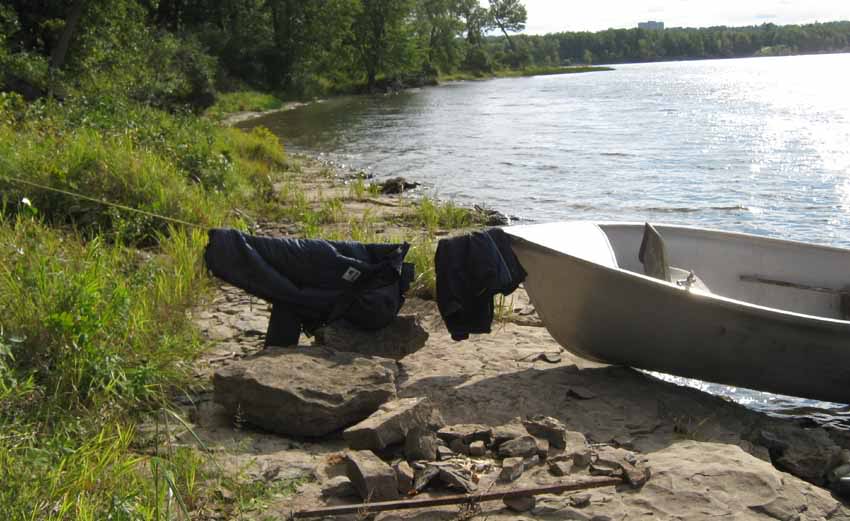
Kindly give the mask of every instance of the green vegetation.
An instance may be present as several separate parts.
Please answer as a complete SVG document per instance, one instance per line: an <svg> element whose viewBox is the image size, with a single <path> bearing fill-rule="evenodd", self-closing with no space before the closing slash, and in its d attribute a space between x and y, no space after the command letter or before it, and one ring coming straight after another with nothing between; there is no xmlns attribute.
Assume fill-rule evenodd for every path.
<svg viewBox="0 0 850 521"><path fill-rule="evenodd" d="M850 51L850 21L780 26L772 24L746 27L670 28L663 30L625 29L610 29L593 33L587 32L569 32L548 34L544 36L514 36L517 46L527 50L527 62L536 65L550 64L607 63L637 62L667 60L747 57L764 55L801 54ZM492 41L488 51L497 55L501 45Z"/></svg>
<svg viewBox="0 0 850 521"><path fill-rule="evenodd" d="M276 137L261 128L250 133L219 126L182 112L170 113L148 104L116 96L99 98L80 91L68 96L62 104L49 98L27 104L15 94L0 94L0 423L0 507L6 519L169 519L179 511L192 512L215 499L209 475L227 486L238 500L228 507L233 514L255 507L260 496L239 478L217 471L202 451L155 442L152 453L138 430L161 412L175 391L190 385L190 365L203 346L186 313L207 295L209 282L200 259L206 240L204 228L220 225L243 226L230 209L260 210L269 185L285 175L290 164ZM104 204L100 200L149 212L143 214ZM84 200L63 192L84 194Z"/></svg>
<svg viewBox="0 0 850 521"><path fill-rule="evenodd" d="M206 113L213 118L219 118L228 114L248 111L253 112L260 112L278 109L283 106L283 101L274 95L250 90L246 91L242 91L223 93L219 94L213 106L208 109Z"/></svg>

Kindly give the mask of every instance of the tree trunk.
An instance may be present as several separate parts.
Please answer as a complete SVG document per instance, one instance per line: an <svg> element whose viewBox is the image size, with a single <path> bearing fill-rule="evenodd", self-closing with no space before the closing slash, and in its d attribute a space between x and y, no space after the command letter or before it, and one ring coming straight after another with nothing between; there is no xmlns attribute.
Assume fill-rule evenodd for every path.
<svg viewBox="0 0 850 521"><path fill-rule="evenodd" d="M64 65L70 43L79 23L84 8L85 0L74 0L69 14L58 43L51 53L50 68L54 70L61 69Z"/></svg>
<svg viewBox="0 0 850 521"><path fill-rule="evenodd" d="M510 47L511 51L515 53L516 51L514 44L504 27L503 25L499 24L498 25L499 27L505 36Z"/></svg>

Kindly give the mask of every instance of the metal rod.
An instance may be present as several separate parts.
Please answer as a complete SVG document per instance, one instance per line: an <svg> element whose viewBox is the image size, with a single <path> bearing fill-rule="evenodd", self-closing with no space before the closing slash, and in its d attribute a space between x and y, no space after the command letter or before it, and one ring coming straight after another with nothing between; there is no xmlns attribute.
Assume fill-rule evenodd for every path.
<svg viewBox="0 0 850 521"><path fill-rule="evenodd" d="M508 498L525 497L548 493L556 494L566 492L620 485L626 482L621 478L614 478L607 477L578 482L553 485L539 487L484 493L476 495L472 494L446 496L438 498L396 500L391 501L346 505L294 512L291 518L303 518L349 514L362 512L367 513L461 504L500 500Z"/></svg>

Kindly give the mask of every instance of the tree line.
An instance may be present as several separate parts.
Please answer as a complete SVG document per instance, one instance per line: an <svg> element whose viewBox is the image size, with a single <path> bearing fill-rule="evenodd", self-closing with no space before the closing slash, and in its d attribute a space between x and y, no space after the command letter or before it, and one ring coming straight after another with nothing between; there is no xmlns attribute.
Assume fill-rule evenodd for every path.
<svg viewBox="0 0 850 521"><path fill-rule="evenodd" d="M8 0L0 8L0 82L9 90L33 89L32 94L82 87L123 92L141 100L162 105L187 104L202 107L211 103L217 89L230 90L248 88L285 93L292 96L312 96L430 82L440 75L462 72L480 75L502 69L680 59L717 58L841 51L850 50L850 22L779 26L771 24L750 27L674 28L665 30L613 29L597 32L563 32L537 36L517 34L525 29L527 14L521 0L490 0L487 8L476 0Z"/></svg>

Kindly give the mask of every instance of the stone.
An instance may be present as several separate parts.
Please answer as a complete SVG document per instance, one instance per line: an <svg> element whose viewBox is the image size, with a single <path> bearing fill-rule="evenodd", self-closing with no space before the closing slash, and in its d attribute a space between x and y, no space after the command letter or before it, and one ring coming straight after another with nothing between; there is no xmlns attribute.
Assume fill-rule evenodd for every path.
<svg viewBox="0 0 850 521"><path fill-rule="evenodd" d="M573 464L572 465L572 461L558 461L554 462L549 462L549 472L553 475L559 477L563 477L568 475L571 473Z"/></svg>
<svg viewBox="0 0 850 521"><path fill-rule="evenodd" d="M536 453L535 455L528 457L524 458L523 461L524 465L524 469L528 469L538 465L542 462L539 457Z"/></svg>
<svg viewBox="0 0 850 521"><path fill-rule="evenodd" d="M824 485L829 471L841 462L842 450L830 437L828 432L821 428L801 429L797 427L787 425L777 426L768 430L762 430L759 434L759 442L769 449L772 461L776 468L790 473L817 485Z"/></svg>
<svg viewBox="0 0 850 521"><path fill-rule="evenodd" d="M502 463L502 469L500 473L500 479L503 481L510 482L514 481L520 477L524 471L524 460L520 457L511 457L509 458L505 458Z"/></svg>
<svg viewBox="0 0 850 521"><path fill-rule="evenodd" d="M449 447L454 453L458 454L462 454L466 455L469 454L469 449L468 445L464 443L462 439L454 439L449 443Z"/></svg>
<svg viewBox="0 0 850 521"><path fill-rule="evenodd" d="M351 451L346 454L347 474L361 498L365 501L383 501L396 499L399 497L396 471L370 451Z"/></svg>
<svg viewBox="0 0 850 521"><path fill-rule="evenodd" d="M357 450L381 450L390 445L404 442L408 432L417 428L423 429L440 417L439 412L434 409L431 401L427 398L404 398L391 401L384 404L374 413L366 419L344 431L343 435L351 448Z"/></svg>
<svg viewBox="0 0 850 521"><path fill-rule="evenodd" d="M415 182L411 182L402 177L394 177L387 180L380 184L381 188L381 193L386 195L399 194L415 188L419 186L419 183Z"/></svg>
<svg viewBox="0 0 850 521"><path fill-rule="evenodd" d="M404 454L407 459L411 461L421 460L426 461L433 461L437 460L438 438L433 432L423 429L415 428L408 432L405 441L404 450Z"/></svg>
<svg viewBox="0 0 850 521"><path fill-rule="evenodd" d="M444 446L439 446L437 449L437 461L445 461L454 457L455 455L453 451L449 448Z"/></svg>
<svg viewBox="0 0 850 521"><path fill-rule="evenodd" d="M529 435L529 433L523 425L521 417L516 417L508 423L494 428L492 432L494 446L496 447L509 440Z"/></svg>
<svg viewBox="0 0 850 521"><path fill-rule="evenodd" d="M432 465L427 465L424 469L415 471L414 484L414 492L421 492L432 480L440 474L440 467Z"/></svg>
<svg viewBox="0 0 850 521"><path fill-rule="evenodd" d="M499 456L504 457L528 457L537 454L538 449L536 439L531 436L523 436L506 442L505 442L500 445L498 451Z"/></svg>
<svg viewBox="0 0 850 521"><path fill-rule="evenodd" d="M535 496L524 496L522 497L503 498L503 502L506 507L515 512L526 512L532 510L536 503Z"/></svg>
<svg viewBox="0 0 850 521"><path fill-rule="evenodd" d="M311 437L324 436L359 422L373 413L381 404L396 397L395 374L387 364L388 360L377 358L366 358L353 354L318 348L304 349L274 348L232 363L216 371L213 376L214 398L231 415L238 415L246 421L269 431L287 435Z"/></svg>
<svg viewBox="0 0 850 521"><path fill-rule="evenodd" d="M358 494L350 479L345 476L336 476L323 484L321 488L321 495L327 497L337 497L341 498L357 496Z"/></svg>
<svg viewBox="0 0 850 521"><path fill-rule="evenodd" d="M461 490L466 493L470 493L477 490L477 485L471 481L471 476L467 473L463 472L459 469L450 467L440 467L439 479L450 488Z"/></svg>
<svg viewBox="0 0 850 521"><path fill-rule="evenodd" d="M482 441L486 444L490 443L492 439L492 428L484 425L474 424L458 424L443 427L437 431L437 436L447 443L451 443L454 439L461 439L465 444L469 444L475 441Z"/></svg>
<svg viewBox="0 0 850 521"><path fill-rule="evenodd" d="M395 360L399 360L422 349L430 336L421 325L416 315L399 315L386 327L376 330L364 330L356 327L344 320L337 320L316 332L316 344L338 351L349 352L370 356L377 356Z"/></svg>
<svg viewBox="0 0 850 521"><path fill-rule="evenodd" d="M566 446L563 451L563 454L570 458L573 462L574 469L582 469L588 467L591 461L592 452L587 443L586 437L581 433L568 430L565 436Z"/></svg>
<svg viewBox="0 0 850 521"><path fill-rule="evenodd" d="M542 439L536 439L537 447L537 454L541 459L545 459L549 456L550 446L548 440Z"/></svg>
<svg viewBox="0 0 850 521"><path fill-rule="evenodd" d="M590 494L582 493L584 494L577 494L570 496L569 501L570 505L577 508L583 508L589 505L592 497Z"/></svg>
<svg viewBox="0 0 850 521"><path fill-rule="evenodd" d="M549 441L551 447L557 449L566 449L566 436L567 430L564 424L555 418L539 415L529 416L523 423L527 431L533 436L545 439Z"/></svg>
<svg viewBox="0 0 850 521"><path fill-rule="evenodd" d="M414 482L415 474L413 470L406 461L399 461L394 467L396 474L398 485L398 490L401 494L406 495L414 492Z"/></svg>
<svg viewBox="0 0 850 521"><path fill-rule="evenodd" d="M486 455L486 446L483 441L476 441L471 443L469 447L469 455L475 457L480 457Z"/></svg>

